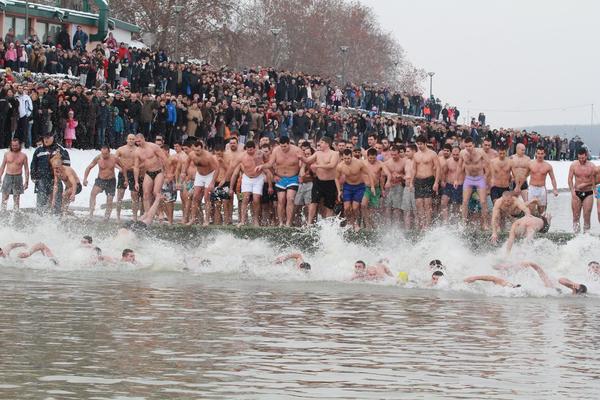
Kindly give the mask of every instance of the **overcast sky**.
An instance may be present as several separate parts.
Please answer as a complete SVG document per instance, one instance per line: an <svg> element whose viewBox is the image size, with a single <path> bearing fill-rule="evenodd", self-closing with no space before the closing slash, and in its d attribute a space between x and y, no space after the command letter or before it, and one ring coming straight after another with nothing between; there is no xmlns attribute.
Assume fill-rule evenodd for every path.
<svg viewBox="0 0 600 400"><path fill-rule="evenodd" d="M600 123L600 12L600 1L586 0L568 1L560 0L426 0L360 0L372 7L384 29L392 32L404 49L409 60L418 67L435 72L433 80L433 94L444 102L457 105L464 117L484 111L490 124L497 127L561 124L589 124L591 117L590 104L595 104L594 123ZM429 81L422 85L428 93ZM541 110L545 111L511 112L506 111Z"/></svg>

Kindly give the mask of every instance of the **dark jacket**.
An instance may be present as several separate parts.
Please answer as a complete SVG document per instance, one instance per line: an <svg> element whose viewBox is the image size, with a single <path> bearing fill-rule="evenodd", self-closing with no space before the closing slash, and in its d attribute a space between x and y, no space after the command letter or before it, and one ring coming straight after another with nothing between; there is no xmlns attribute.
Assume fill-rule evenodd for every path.
<svg viewBox="0 0 600 400"><path fill-rule="evenodd" d="M53 171L50 164L50 159L55 152L60 152L63 161L63 165L69 165L71 164L69 155L66 149L56 143L54 143L48 147L42 146L38 147L33 154L30 168L32 180L37 180L50 181L54 179Z"/></svg>

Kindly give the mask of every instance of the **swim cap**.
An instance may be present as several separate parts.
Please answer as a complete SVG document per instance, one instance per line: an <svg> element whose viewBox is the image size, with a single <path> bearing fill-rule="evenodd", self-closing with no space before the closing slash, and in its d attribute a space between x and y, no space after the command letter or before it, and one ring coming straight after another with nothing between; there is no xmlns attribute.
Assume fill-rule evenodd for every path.
<svg viewBox="0 0 600 400"><path fill-rule="evenodd" d="M583 284L579 284L579 286L576 290L575 293L578 294L583 294L587 293L587 287Z"/></svg>
<svg viewBox="0 0 600 400"><path fill-rule="evenodd" d="M404 271L402 271L398 273L397 279L397 283L407 283L409 279L408 273Z"/></svg>

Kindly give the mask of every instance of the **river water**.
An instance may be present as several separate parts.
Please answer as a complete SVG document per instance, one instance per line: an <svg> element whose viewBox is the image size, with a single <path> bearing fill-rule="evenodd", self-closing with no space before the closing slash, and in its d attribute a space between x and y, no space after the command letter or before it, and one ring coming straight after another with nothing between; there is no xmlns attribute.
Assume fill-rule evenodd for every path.
<svg viewBox="0 0 600 400"><path fill-rule="evenodd" d="M64 231L59 222L51 220L22 229L0 226L0 243L45 241L55 252L60 262L58 268L39 255L23 262L8 258L0 266L0 399L158 399L175 398L266 399L441 398L508 399L597 398L600 388L600 318L598 314L600 284L587 275L586 262L600 258L597 236L582 235L562 246L545 239L518 244L510 257L501 249L475 249L460 241L454 228L435 229L415 244L392 231L378 243L360 244L345 242L338 228L324 224L320 229L321 247L306 258L314 267L309 275L296 271L292 265L273 265L271 260L282 252L263 240L243 240L224 233L194 248L144 238L111 236L94 238L105 254L117 256L124 247L136 249L139 265L91 265L87 251L78 247L79 239L86 231ZM545 287L533 271L520 271L504 277L524 286L520 289L507 289L484 284L465 285L463 277L474 274L500 274L492 268L493 264L532 259L544 267L554 281L562 275L589 286L590 296L576 297ZM402 287L393 279L379 283L350 283L353 262L359 258L371 263L388 256L394 275L403 270L411 276L408 286ZM568 196L561 195L551 206L556 223L552 230L569 230ZM435 289L427 288L429 259L442 258L448 277ZM594 209L594 231L598 227Z"/></svg>

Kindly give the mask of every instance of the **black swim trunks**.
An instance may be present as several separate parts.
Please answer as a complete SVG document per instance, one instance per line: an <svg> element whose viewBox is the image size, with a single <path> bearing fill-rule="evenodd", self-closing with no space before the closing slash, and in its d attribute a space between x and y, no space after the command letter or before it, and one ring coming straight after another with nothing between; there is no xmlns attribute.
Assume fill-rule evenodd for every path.
<svg viewBox="0 0 600 400"><path fill-rule="evenodd" d="M414 178L414 189L415 199L424 198L432 198L434 194L433 187L435 183L435 177L431 176L426 178Z"/></svg>
<svg viewBox="0 0 600 400"><path fill-rule="evenodd" d="M523 190L527 190L529 186L526 180L521 186L520 190L523 191ZM510 190L514 190L516 186L516 182L511 182L510 186Z"/></svg>
<svg viewBox="0 0 600 400"><path fill-rule="evenodd" d="M155 171L146 171L146 173L152 180L156 179L157 175L163 172L161 171L163 170L157 170Z"/></svg>
<svg viewBox="0 0 600 400"><path fill-rule="evenodd" d="M493 202L501 197L502 197L503 193L510 190L509 189L507 186L506 188L493 186L493 187L490 188L490 195L492 202Z"/></svg>
<svg viewBox="0 0 600 400"><path fill-rule="evenodd" d="M593 195L593 191L575 191L575 195L583 202L588 196Z"/></svg>
<svg viewBox="0 0 600 400"><path fill-rule="evenodd" d="M94 186L96 186L106 193L107 196L114 196L116 191L116 178L106 179L97 178L95 181Z"/></svg>
<svg viewBox="0 0 600 400"><path fill-rule="evenodd" d="M325 207L329 209L333 210L335 206L337 197L337 189L334 180L322 180L315 178L312 189L311 196L311 203L318 203L322 200Z"/></svg>
<svg viewBox="0 0 600 400"><path fill-rule="evenodd" d="M263 193L261 197L261 204L266 204L277 201L277 194L274 187L273 189L274 189L273 193L269 195L268 190L268 184L265 183L263 186Z"/></svg>
<svg viewBox="0 0 600 400"><path fill-rule="evenodd" d="M80 182L78 182L76 187L76 191L75 193L76 195L80 193L82 190L82 186Z"/></svg>
<svg viewBox="0 0 600 400"><path fill-rule="evenodd" d="M135 192L135 181L134 174L133 170L129 170L128 172L127 170L127 188L131 191ZM117 188L120 189L126 189L125 184L125 177L122 172L119 172L118 177L118 181Z"/></svg>

